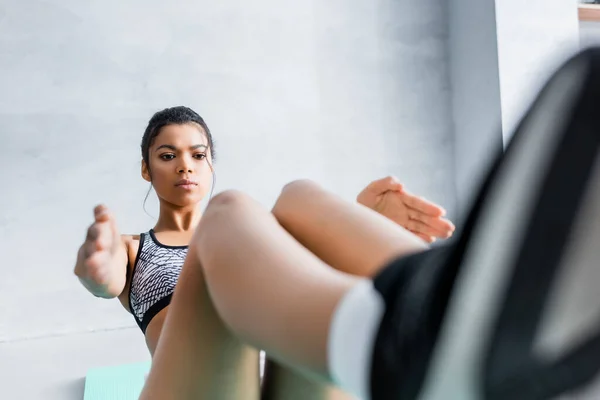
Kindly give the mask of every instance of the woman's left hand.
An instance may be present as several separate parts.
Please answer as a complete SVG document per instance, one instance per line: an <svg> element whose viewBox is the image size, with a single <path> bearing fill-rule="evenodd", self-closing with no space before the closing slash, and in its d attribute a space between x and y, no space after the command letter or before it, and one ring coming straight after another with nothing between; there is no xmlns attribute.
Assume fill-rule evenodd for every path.
<svg viewBox="0 0 600 400"><path fill-rule="evenodd" d="M401 183L394 177L387 177L370 183L356 198L359 203L374 210L402 226L427 242L432 243L437 239L447 239L453 234L455 227L448 219L444 218L446 212L442 207L423 198L414 195L406 191Z"/></svg>

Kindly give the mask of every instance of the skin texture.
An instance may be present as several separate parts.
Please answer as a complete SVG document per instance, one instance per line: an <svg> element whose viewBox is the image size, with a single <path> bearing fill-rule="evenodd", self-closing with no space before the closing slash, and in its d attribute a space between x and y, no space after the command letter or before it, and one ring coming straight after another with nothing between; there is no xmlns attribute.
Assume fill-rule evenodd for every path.
<svg viewBox="0 0 600 400"><path fill-rule="evenodd" d="M240 340L221 319L209 295L204 274L197 264L202 252L211 253L193 240L202 230L208 238L213 227L203 229L202 216L199 205L209 192L212 181L212 159L206 134L197 123L167 125L162 128L150 146L148 163L142 161L141 177L152 184L159 199L160 211L154 230L160 243L173 246L190 245L188 256L172 302L153 318L147 328L145 337L148 348L153 357L153 372L147 381L151 391L146 390L143 398L178 399L199 398L222 399L251 399L260 397L258 351ZM121 235L115 217L105 205L94 208L94 217L78 255L74 272L85 288L98 297L119 299L124 308L129 311L129 281L139 246L139 235ZM400 228L398 224L428 242L450 236L455 228L445 217L441 207L407 192L395 178L389 177L371 183L357 196L358 209L365 207L387 218L380 217L385 223ZM279 366L286 363L282 358L279 364L269 364L269 377L262 397L268 399L287 398L343 399L350 397L333 387L308 378L301 372ZM297 200L302 198L297 194L292 197L288 186L269 218L280 218L282 225L302 239L308 231L297 221L308 221L323 210L313 209L311 215L303 214L309 210ZM402 229L415 246L424 246L423 242ZM194 183L186 187L177 185L183 178ZM155 357L160 337L163 354ZM365 275L365 271L351 270L350 275ZM401 254L402 250L394 249L394 254Z"/></svg>

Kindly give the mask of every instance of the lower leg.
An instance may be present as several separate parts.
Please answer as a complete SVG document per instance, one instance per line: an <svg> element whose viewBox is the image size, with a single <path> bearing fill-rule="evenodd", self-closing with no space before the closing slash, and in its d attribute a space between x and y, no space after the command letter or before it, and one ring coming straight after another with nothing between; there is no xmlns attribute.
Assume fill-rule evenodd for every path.
<svg viewBox="0 0 600 400"><path fill-rule="evenodd" d="M271 360L266 361L261 393L261 400L303 400L307 399L316 400L349 400L354 399L354 397L333 385L314 379L312 379L298 372L293 369L277 363Z"/></svg>

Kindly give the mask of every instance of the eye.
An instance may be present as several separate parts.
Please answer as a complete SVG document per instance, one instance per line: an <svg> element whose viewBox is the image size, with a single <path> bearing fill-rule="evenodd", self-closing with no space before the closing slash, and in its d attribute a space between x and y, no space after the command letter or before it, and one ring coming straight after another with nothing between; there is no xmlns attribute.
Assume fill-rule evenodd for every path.
<svg viewBox="0 0 600 400"><path fill-rule="evenodd" d="M175 158L175 156L176 155L167 153L165 154L160 155L160 158L166 161L171 160Z"/></svg>
<svg viewBox="0 0 600 400"><path fill-rule="evenodd" d="M206 154L204 153L199 153L194 156L194 157L199 160L202 160L206 158Z"/></svg>

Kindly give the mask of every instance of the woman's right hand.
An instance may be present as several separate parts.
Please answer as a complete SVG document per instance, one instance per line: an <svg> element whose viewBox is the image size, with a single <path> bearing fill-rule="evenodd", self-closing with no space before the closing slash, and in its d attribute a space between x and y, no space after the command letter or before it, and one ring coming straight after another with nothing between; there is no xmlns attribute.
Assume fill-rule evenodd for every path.
<svg viewBox="0 0 600 400"><path fill-rule="evenodd" d="M118 296L121 292L125 284L126 271L125 270L127 253L122 239L118 231L114 217L107 207L100 205L94 208L94 221L88 229L86 238L79 250L74 273L88 290L97 296L110 298Z"/></svg>

